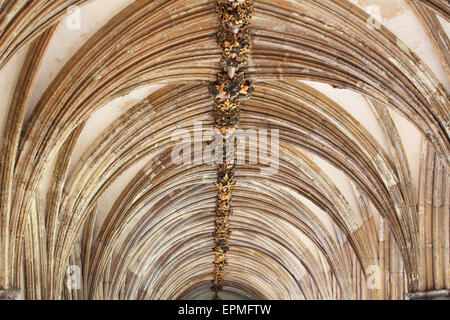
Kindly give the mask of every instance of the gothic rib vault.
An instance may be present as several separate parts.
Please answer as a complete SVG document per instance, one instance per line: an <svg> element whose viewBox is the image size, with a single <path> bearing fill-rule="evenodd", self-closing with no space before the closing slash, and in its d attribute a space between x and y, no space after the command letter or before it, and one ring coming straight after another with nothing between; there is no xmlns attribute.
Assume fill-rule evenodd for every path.
<svg viewBox="0 0 450 320"><path fill-rule="evenodd" d="M81 1L0 1L0 80L12 82L11 98L4 113L0 179L0 295L30 299L192 299L211 294L211 283L228 296L251 299L395 299L448 296L450 287L448 166L449 162L449 40L444 26L450 15L447 1L401 1L419 20L443 72L438 80L435 71L386 27L374 28L367 24L369 17L358 1L334 0L247 0L238 5L254 2L251 30L240 24L239 35L251 34L251 49L237 62L220 40L223 26L216 18L216 0L121 0L107 22L85 37L46 87L35 97L56 41L67 28L63 19L72 5L79 5L82 17L101 0ZM222 99L232 99L220 85L211 91L217 100L215 112L208 84L217 80L216 76L253 82L253 96L239 106L239 128L279 129L279 171L271 176L260 176L260 165L239 165L234 182L214 185L223 175L216 167L205 164L174 164L170 156L176 144L170 137L176 128L196 135L196 122L203 121L202 133L213 126L229 131L237 122L219 121L219 110L232 117L221 105ZM373 113L378 131L362 123L364 117L323 93L313 82L329 84L341 93L360 97L362 111ZM216 200L223 190L233 185L231 236L224 244L216 227L216 271L211 250L215 226L227 234L228 221L221 220ZM97 135L88 136L95 116L106 117L114 103L148 88L148 95L120 111ZM405 121L420 138L411 143L401 132ZM221 270L223 246L229 247L227 273L223 280ZM411 157L411 144L421 144L416 158ZM115 194L112 189L128 174L128 178ZM75 287L67 285L74 276L80 281ZM239 78L244 67L246 77ZM112 205L103 206L107 198Z"/></svg>

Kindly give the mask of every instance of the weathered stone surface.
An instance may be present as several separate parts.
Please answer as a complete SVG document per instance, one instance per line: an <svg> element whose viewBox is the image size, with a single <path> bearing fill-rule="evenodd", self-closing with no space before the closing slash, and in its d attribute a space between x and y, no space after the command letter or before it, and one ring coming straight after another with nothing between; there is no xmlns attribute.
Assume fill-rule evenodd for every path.
<svg viewBox="0 0 450 320"><path fill-rule="evenodd" d="M40 81L51 73L41 73L57 60L51 53L60 50L57 39L77 37L58 24L69 4L84 4L84 1L13 1L0 1L0 68L14 70L6 61L22 65L18 49L26 50L21 71L3 81L12 88L11 103L6 101L0 175L0 286L20 289L22 299L174 299L195 297L199 292L210 291L212 269L216 270L218 289L251 299L402 299L425 292L449 288L449 201L448 194L449 106L446 90L423 60L385 27L368 28L369 15L348 1L310 0L300 1L258 0L251 20L246 1L234 1L236 8L218 10L226 23L217 22L215 0L136 1L98 31L98 24L79 36L94 35L76 52L67 44L68 61L49 84ZM262 177L260 164L215 166L195 163L175 165L170 158L177 144L170 138L178 128L194 136L214 126L225 133L235 130L238 123L241 129L279 130L279 171ZM413 7L438 53L431 61L448 69L448 40L435 13L448 17L445 1L418 1ZM115 98L157 82L160 88L137 104ZM120 117L104 126L95 122L120 110ZM97 135L88 136L85 123L103 128ZM318 90L297 80L329 83ZM358 93L356 107L344 99ZM212 81L213 100L205 83ZM374 123L366 122L373 108ZM198 129L194 122L203 121L203 130ZM269 150L261 159L270 160ZM427 42L419 36L416 43ZM219 28L229 28L218 35Z"/></svg>
<svg viewBox="0 0 450 320"><path fill-rule="evenodd" d="M10 289L12 290L0 290L0 300L19 300L20 298L20 290L16 290Z"/></svg>

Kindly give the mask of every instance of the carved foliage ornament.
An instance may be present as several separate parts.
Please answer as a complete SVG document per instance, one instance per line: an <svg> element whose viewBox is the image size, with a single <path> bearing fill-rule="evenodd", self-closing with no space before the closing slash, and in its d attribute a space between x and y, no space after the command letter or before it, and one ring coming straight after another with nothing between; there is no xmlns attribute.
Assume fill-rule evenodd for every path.
<svg viewBox="0 0 450 320"><path fill-rule="evenodd" d="M223 71L218 74L216 82L210 84L209 88L211 94L215 99L213 112L215 127L221 131L223 135L233 131L239 123L240 103L249 98L253 90L251 83L246 77L245 70L248 60L248 54L251 43L251 34L248 26L251 22L253 9L252 0L218 0L216 9L219 22L219 27L217 35L217 40L221 58L220 66ZM216 184L218 191L215 215L215 230L213 234L215 243L213 250L215 257L214 263L215 267L213 285L211 289L216 293L215 298L218 299L218 292L222 290L226 273L225 267L227 263L226 254L229 250L228 241L231 234L229 227L229 218L231 214L232 191L235 185L235 161L234 161L236 142L229 147L224 138L223 163L218 166L218 172Z"/></svg>
<svg viewBox="0 0 450 320"><path fill-rule="evenodd" d="M216 10L218 20L225 25L230 29L239 28L245 25L250 25L251 23L253 11L253 0L237 0L233 1L225 0L218 0Z"/></svg>

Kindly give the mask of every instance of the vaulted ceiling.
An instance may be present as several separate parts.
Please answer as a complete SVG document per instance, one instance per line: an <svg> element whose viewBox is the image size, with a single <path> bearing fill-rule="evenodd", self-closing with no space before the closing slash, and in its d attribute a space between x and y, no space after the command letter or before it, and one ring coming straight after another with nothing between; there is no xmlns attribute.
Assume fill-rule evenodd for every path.
<svg viewBox="0 0 450 320"><path fill-rule="evenodd" d="M220 70L215 0L98 0L22 1L0 0L0 69L2 150L0 168L1 200L0 289L17 290L24 299L183 299L212 298L211 283L214 267L212 254L217 167L203 163L175 164L171 159L174 130L185 129L194 136L198 121L202 121L202 133L213 127L213 101L207 86ZM254 86L253 96L241 106L240 129L279 129L279 172L263 177L258 164L238 165L230 222L231 234L224 297L244 299L402 299L425 292L450 290L449 147L450 6L446 0L408 1L352 0L255 0L247 74Z"/></svg>

